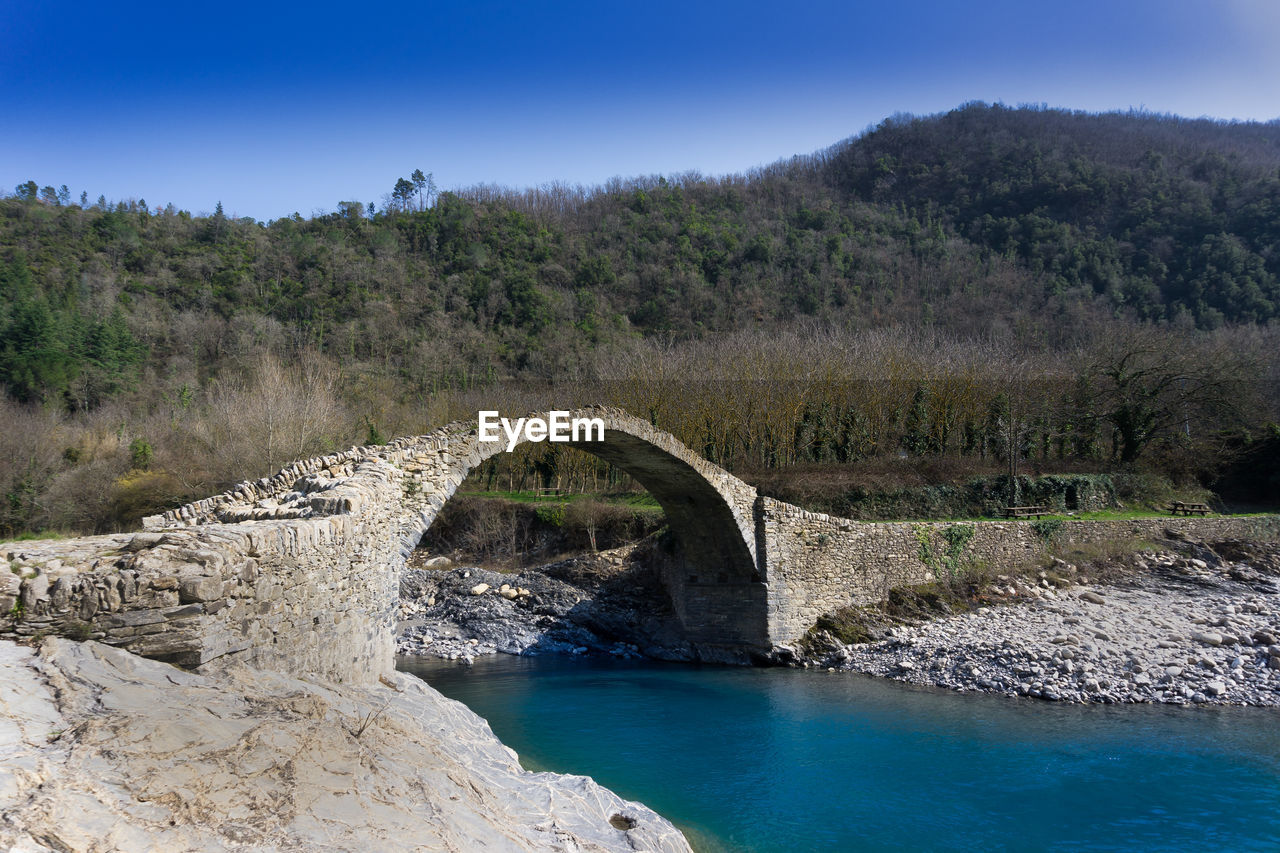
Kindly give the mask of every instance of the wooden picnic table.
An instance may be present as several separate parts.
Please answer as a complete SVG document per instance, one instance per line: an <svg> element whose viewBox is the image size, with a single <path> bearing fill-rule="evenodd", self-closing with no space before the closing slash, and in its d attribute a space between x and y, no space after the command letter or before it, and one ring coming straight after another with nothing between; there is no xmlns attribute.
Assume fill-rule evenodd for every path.
<svg viewBox="0 0 1280 853"><path fill-rule="evenodd" d="M1050 513L1051 511L1049 507L1044 505L1033 505L1029 506L1009 506L1004 508L1006 517L1012 518L1041 517Z"/></svg>
<svg viewBox="0 0 1280 853"><path fill-rule="evenodd" d="M1172 501L1169 507L1170 512L1175 515L1181 514L1190 515L1194 514L1205 515L1209 514L1212 510L1206 503L1200 503L1177 501Z"/></svg>

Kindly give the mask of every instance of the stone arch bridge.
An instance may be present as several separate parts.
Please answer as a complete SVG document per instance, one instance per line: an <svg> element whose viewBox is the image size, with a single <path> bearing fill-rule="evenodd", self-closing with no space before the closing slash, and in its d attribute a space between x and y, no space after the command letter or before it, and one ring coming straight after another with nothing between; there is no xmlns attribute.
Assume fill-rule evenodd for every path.
<svg viewBox="0 0 1280 853"><path fill-rule="evenodd" d="M731 660L767 654L772 646L768 613L768 588L758 521L762 509L756 489L697 455L669 434L621 410L599 407L570 412L567 417L600 420L604 425L603 437L565 442L609 462L633 476L657 499L682 547L685 562L662 577L688 638L706 660ZM452 424L425 436L401 438L382 446L360 448L294 464L270 478L239 485L226 492L146 520L145 527L157 531L213 525L268 525L282 521L311 521L324 530L323 520L349 516L356 529L343 538L352 554L368 548L385 576L395 581L406 560L442 508L471 472L491 457L507 451L508 439L481 441L476 422ZM547 418L550 413L534 413L528 419Z"/></svg>
<svg viewBox="0 0 1280 853"><path fill-rule="evenodd" d="M140 654L191 667L232 661L342 681L370 681L392 667L399 575L409 554L468 473L507 445L479 441L476 423L459 423L422 435L297 462L271 477L241 484L223 493L145 520L143 533L0 546L12 572L0 574L0 638L56 633L118 645ZM686 565L666 570L662 579L689 639L705 660L732 662L766 659L802 636L819 615L844 605L878 600L893 586L929 580L945 559L972 558L997 566L1045 552L1045 541L1026 521L971 524L965 555L950 554L942 523L860 523L808 511L758 494L754 488L692 452L670 435L618 409L590 408L570 414L604 421L604 440L575 445L629 472L657 498L682 544ZM1216 524L1210 535L1276 537L1280 524L1274 517L1223 527L1225 520L1183 519L1181 527ZM1138 530L1139 522L1069 524L1073 541L1158 532Z"/></svg>

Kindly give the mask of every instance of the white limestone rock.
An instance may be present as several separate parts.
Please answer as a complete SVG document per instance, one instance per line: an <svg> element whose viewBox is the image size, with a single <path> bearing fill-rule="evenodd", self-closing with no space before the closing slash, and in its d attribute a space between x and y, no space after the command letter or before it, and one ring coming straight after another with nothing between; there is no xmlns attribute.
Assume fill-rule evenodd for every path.
<svg viewBox="0 0 1280 853"><path fill-rule="evenodd" d="M433 849L652 851L676 853L690 849L678 830L643 805L623 800L585 777L525 772L479 717L410 676L392 672L370 688L325 684L247 668L198 675L103 645L49 639L36 659L29 650L0 641L0 814L0 850L231 850L398 851Z"/></svg>

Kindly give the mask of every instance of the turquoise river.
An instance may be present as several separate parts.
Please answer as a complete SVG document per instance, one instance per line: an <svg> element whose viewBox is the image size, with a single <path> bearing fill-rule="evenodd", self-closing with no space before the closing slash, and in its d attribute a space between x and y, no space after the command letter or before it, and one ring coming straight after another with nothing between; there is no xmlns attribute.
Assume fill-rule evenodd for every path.
<svg viewBox="0 0 1280 853"><path fill-rule="evenodd" d="M555 658L498 657L477 660L473 666L401 658L400 666L485 717L499 738L518 752L525 768L589 775L628 799L640 800L679 825L698 851L1062 850L1067 851L1280 851L1280 709L1082 706L917 688L857 675L808 670L729 668Z"/></svg>

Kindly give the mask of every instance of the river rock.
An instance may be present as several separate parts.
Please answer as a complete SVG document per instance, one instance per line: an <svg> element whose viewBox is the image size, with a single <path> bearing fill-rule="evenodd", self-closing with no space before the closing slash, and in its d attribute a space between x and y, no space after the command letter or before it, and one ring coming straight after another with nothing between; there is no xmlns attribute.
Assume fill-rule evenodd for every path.
<svg viewBox="0 0 1280 853"><path fill-rule="evenodd" d="M1270 615L1280 609L1280 546L1248 544L1250 564L1216 559L1197 568L1175 554L1149 553L1142 556L1147 570L1119 574L1121 583L1105 587L1106 613L1064 602L1019 600L986 609L944 617L915 627L885 626L889 639L834 648L812 662L916 683L1044 698L1053 694L1063 701L1206 703L1280 706L1280 644L1264 642L1277 636ZM1196 543L1175 543L1175 547L1209 549ZM1085 594L1077 595L1082 605L1097 604ZM1248 650L1250 643L1266 649L1265 655ZM1085 638L1071 643L1073 627ZM1226 628L1207 627L1225 618ZM1183 569L1197 573L1190 580Z"/></svg>
<svg viewBox="0 0 1280 853"><path fill-rule="evenodd" d="M596 555L585 555L523 571L516 576L474 567L461 567L444 570L408 569L402 575L400 588L401 614L406 619L398 644L399 653L446 658L464 654L573 654L575 649L618 657L648 657L667 660L690 660L694 656L663 586L650 566L648 552L630 547ZM471 594L481 583L499 594ZM472 637L480 640L477 647L464 642ZM434 642L423 642L428 634Z"/></svg>
<svg viewBox="0 0 1280 853"><path fill-rule="evenodd" d="M1222 634L1215 632L1196 632L1192 634L1192 639L1203 644L1215 647L1223 645L1224 639Z"/></svg>

